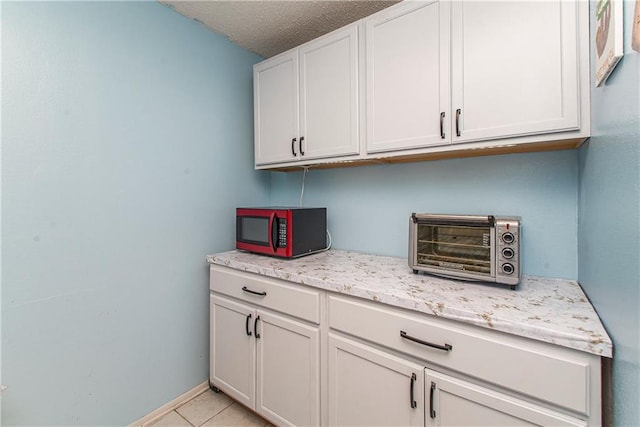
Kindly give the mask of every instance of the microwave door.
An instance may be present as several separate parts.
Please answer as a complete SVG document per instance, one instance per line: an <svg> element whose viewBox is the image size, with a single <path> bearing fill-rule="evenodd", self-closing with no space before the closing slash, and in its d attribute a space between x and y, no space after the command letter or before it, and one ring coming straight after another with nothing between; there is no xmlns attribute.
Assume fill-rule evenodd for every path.
<svg viewBox="0 0 640 427"><path fill-rule="evenodd" d="M273 214L269 217L257 216L239 216L237 219L237 240L241 242L253 245L264 246L273 248L272 239L274 218L275 214Z"/></svg>

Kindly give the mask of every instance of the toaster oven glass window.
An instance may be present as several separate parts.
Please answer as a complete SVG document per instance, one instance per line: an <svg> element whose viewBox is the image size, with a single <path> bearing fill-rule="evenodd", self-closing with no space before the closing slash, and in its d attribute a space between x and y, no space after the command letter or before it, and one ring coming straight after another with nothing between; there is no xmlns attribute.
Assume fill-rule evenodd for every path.
<svg viewBox="0 0 640 427"><path fill-rule="evenodd" d="M418 224L417 259L418 264L448 270L453 269L472 272L489 276L491 272L491 243L490 239L491 233L490 227L478 226L436 225L432 224Z"/></svg>

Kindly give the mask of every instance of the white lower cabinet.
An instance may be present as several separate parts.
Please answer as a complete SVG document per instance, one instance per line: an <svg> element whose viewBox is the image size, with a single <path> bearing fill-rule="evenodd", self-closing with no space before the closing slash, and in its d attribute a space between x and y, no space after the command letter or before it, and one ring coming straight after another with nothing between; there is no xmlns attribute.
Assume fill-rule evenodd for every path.
<svg viewBox="0 0 640 427"><path fill-rule="evenodd" d="M252 320L256 317L255 309L247 305L234 302L227 299L211 295L210 300L210 379L211 383L239 402L250 408L255 408L255 395L256 345L252 330L253 326Z"/></svg>
<svg viewBox="0 0 640 427"><path fill-rule="evenodd" d="M478 425L501 426L587 426L586 422L510 396L457 378L426 369L425 374L426 414L426 426L474 426Z"/></svg>
<svg viewBox="0 0 640 427"><path fill-rule="evenodd" d="M478 426L587 426L585 421L562 414L558 412L470 382L426 368L419 364L403 359L372 346L330 333L329 338L329 425L334 426Z"/></svg>
<svg viewBox="0 0 640 427"><path fill-rule="evenodd" d="M292 311L296 311L295 307L305 307L309 301L318 300L318 292L298 291L290 288L285 284L256 280L255 276L225 272L212 269L211 284L220 292L235 295L235 284L239 292L236 296L240 301L213 292L210 297L210 383L225 393L278 426L309 426L320 425L320 336L319 326L268 309L291 305Z"/></svg>
<svg viewBox="0 0 640 427"><path fill-rule="evenodd" d="M602 425L602 371L600 357L593 354L365 300L220 266L211 266L210 295L210 383L278 426L488 426L540 425L593 426Z"/></svg>
<svg viewBox="0 0 640 427"><path fill-rule="evenodd" d="M330 333L328 338L329 366L329 424L333 426L424 426L423 367L386 353L367 345Z"/></svg>
<svg viewBox="0 0 640 427"><path fill-rule="evenodd" d="M320 425L319 332L318 327L312 327L288 318L258 310L259 322L256 331L261 336L257 341L257 369L256 411L280 426L292 425L303 426Z"/></svg>
<svg viewBox="0 0 640 427"><path fill-rule="evenodd" d="M456 426L547 425L582 426L601 424L601 370L598 356L442 319L418 314L355 298L338 295L328 295L329 323L329 420L332 425ZM417 384L424 384L424 389L414 389Z"/></svg>

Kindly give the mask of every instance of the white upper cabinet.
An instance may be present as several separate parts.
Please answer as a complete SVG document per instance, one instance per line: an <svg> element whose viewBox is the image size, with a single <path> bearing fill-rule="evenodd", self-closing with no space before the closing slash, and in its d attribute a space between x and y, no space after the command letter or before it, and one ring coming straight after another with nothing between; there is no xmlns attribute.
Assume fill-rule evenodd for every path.
<svg viewBox="0 0 640 427"><path fill-rule="evenodd" d="M358 25L352 25L328 36L302 46L299 50L300 70L300 109L301 125L300 136L303 140L301 158L315 158L354 154L359 153L358 113Z"/></svg>
<svg viewBox="0 0 640 427"><path fill-rule="evenodd" d="M255 154L256 164L284 162L296 160L298 147L299 123L299 116L298 99L299 95L298 72L298 58L297 51L293 50L254 65L254 112Z"/></svg>
<svg viewBox="0 0 640 427"><path fill-rule="evenodd" d="M578 0L511 1L473 0L447 1L430 0L414 1L409 0L394 5L364 19L254 66L255 120L255 162L257 169L292 169L298 166L353 161L373 163L574 148L578 147L590 134L589 35L589 3Z"/></svg>
<svg viewBox="0 0 640 427"><path fill-rule="evenodd" d="M588 55L585 51L581 62L580 51L578 2L551 0L547 1L454 1L404 2L365 19L367 135L367 153L396 152L401 155L403 150L426 148L458 143L487 141L555 133L555 139L588 136L588 124L584 129L587 133L557 136L558 132L577 131L581 130L581 95L588 101L588 82L580 72L580 66L586 67ZM520 139L512 143L539 142ZM583 27L583 38L588 35Z"/></svg>
<svg viewBox="0 0 640 427"><path fill-rule="evenodd" d="M449 2L430 1L426 2L406 2L378 13L365 21L366 59L366 109L367 113L366 130L367 149L368 153L423 147L451 142L450 134L449 55Z"/></svg>
<svg viewBox="0 0 640 427"><path fill-rule="evenodd" d="M358 24L353 24L254 66L254 104L255 160L256 165L284 163L303 164L312 159L359 154L358 72Z"/></svg>
<svg viewBox="0 0 640 427"><path fill-rule="evenodd" d="M577 3L570 0L540 1L457 1L451 3L451 28L452 124L454 131L453 142L475 141L580 129L580 86L577 21Z"/></svg>

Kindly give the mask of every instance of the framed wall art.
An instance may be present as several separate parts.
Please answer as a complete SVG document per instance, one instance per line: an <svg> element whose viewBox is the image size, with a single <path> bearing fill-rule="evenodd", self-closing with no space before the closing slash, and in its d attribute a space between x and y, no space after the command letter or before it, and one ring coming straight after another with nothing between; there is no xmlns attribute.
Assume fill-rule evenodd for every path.
<svg viewBox="0 0 640 427"><path fill-rule="evenodd" d="M640 53L640 0L636 0L634 19L633 23L632 36L632 49Z"/></svg>
<svg viewBox="0 0 640 427"><path fill-rule="evenodd" d="M596 6L596 22L595 45L596 60L595 79L596 86L601 86L612 72L616 65L623 55L623 4L622 0L598 0Z"/></svg>

